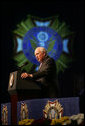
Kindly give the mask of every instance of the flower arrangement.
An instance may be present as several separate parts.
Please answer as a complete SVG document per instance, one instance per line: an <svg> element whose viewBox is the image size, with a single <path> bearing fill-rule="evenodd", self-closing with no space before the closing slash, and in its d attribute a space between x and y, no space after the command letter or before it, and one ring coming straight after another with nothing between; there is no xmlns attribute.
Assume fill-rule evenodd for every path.
<svg viewBox="0 0 85 126"><path fill-rule="evenodd" d="M82 113L78 113L80 114L70 116L71 123L73 123L74 125L74 123L78 125L84 125L84 114Z"/></svg>
<svg viewBox="0 0 85 126"><path fill-rule="evenodd" d="M42 118L41 119L35 120L33 121L31 125L50 125L51 121L50 119Z"/></svg>
<svg viewBox="0 0 85 126"><path fill-rule="evenodd" d="M25 119L21 121L20 120L18 124L21 125L31 125L31 123L35 120L33 119Z"/></svg>
<svg viewBox="0 0 85 126"><path fill-rule="evenodd" d="M40 118L42 119L33 120L35 119L25 119L21 121L20 120L18 124L21 125L50 125L51 121L50 119Z"/></svg>
<svg viewBox="0 0 85 126"><path fill-rule="evenodd" d="M18 124L21 125L84 125L84 114L77 114L79 115L75 115L68 117L70 116L65 116L58 119L51 119L53 120L49 119L43 118L37 120L33 119L25 119L21 121L20 120Z"/></svg>
<svg viewBox="0 0 85 126"><path fill-rule="evenodd" d="M71 122L69 119L69 117L65 116L63 117L62 117L59 119L52 119L52 120L50 125L64 125L72 123Z"/></svg>

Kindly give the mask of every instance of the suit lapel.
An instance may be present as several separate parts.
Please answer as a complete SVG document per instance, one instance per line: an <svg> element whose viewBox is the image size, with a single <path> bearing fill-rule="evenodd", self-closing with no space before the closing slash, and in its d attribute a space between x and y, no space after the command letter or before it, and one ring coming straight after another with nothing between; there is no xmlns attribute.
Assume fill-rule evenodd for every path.
<svg viewBox="0 0 85 126"><path fill-rule="evenodd" d="M40 72L43 68L44 69L46 62L49 57L50 56L46 56L43 62L42 61L42 65L41 63L39 68Z"/></svg>

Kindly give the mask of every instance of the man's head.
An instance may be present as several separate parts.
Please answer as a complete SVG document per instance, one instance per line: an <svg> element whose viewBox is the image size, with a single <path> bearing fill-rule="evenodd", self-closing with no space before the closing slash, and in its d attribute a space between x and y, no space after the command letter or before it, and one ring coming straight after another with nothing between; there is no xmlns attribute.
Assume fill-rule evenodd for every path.
<svg viewBox="0 0 85 126"><path fill-rule="evenodd" d="M35 56L39 63L40 62L41 63L44 59L47 54L47 52L44 47L37 47L35 50Z"/></svg>

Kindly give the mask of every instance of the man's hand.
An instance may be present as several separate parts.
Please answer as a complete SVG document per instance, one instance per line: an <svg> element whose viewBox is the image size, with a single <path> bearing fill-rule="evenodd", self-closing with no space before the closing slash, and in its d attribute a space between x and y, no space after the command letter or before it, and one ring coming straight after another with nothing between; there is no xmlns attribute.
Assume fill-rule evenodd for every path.
<svg viewBox="0 0 85 126"><path fill-rule="evenodd" d="M32 76L34 75L26 73L22 73L21 76L22 80L24 78L30 77L34 77Z"/></svg>

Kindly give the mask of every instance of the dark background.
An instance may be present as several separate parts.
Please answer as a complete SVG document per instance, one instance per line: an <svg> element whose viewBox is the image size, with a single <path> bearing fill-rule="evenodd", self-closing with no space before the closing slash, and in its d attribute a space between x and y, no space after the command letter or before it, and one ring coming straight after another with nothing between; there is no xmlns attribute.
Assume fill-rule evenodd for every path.
<svg viewBox="0 0 85 126"><path fill-rule="evenodd" d="M10 101L10 97L7 91L9 79L9 75L11 71L12 72L16 70L16 67L14 63L11 59L11 58L13 54L13 36L12 32L15 28L16 30L16 25L21 22L22 19L25 19L28 14L32 14L31 15L44 18L44 17L48 17L58 15L61 21L65 21L70 27L70 30L74 32L75 32L75 34L73 46L73 58L75 58L75 61L71 63L71 65L64 73L60 73L59 76L59 81L61 88L61 97L72 97L77 96L81 97L83 95L82 90L84 87L84 0L74 1L69 0L65 1L65 0L54 1L45 2L47 1L34 2L20 1L5 1L3 0L1 3L1 18L0 16L1 24L1 76L0 89L1 103L8 102Z"/></svg>

